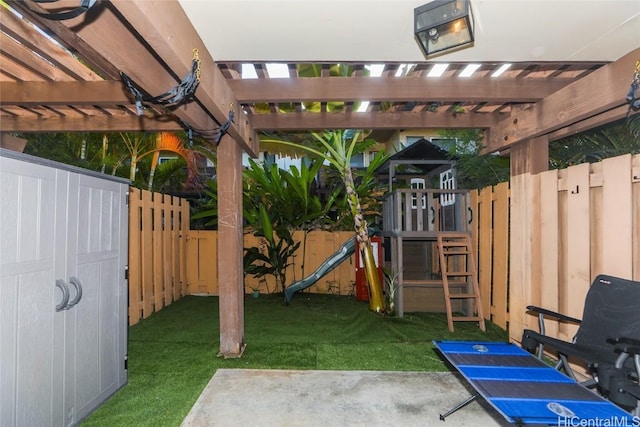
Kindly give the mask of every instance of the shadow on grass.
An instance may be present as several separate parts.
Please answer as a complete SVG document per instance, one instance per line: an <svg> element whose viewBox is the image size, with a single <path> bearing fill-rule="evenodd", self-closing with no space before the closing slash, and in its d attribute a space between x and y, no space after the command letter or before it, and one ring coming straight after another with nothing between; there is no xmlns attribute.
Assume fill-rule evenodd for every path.
<svg viewBox="0 0 640 427"><path fill-rule="evenodd" d="M507 332L488 322L486 333L479 330L475 322L458 322L454 333L448 331L445 313L410 313L401 318L380 316L368 310L368 304L356 301L354 297L309 294L303 293L295 297L289 305L283 305L281 295L263 295L259 298L245 298L245 337L247 347L241 359L224 359L215 356L219 347L218 298L187 296L156 313L129 329L128 372L129 383L87 419L82 426L179 426L216 370L220 368L416 371L448 371L447 367L433 348L432 341L438 339L507 341Z"/></svg>

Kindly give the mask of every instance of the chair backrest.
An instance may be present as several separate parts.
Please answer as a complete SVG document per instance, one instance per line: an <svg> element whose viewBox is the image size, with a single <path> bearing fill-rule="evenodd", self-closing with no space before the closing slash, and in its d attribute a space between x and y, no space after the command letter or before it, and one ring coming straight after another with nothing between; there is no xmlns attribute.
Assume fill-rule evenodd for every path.
<svg viewBox="0 0 640 427"><path fill-rule="evenodd" d="M606 342L607 338L626 337L640 339L640 282L620 278L606 275L599 275L594 280L586 296L582 322L576 335L575 342L579 344L583 344L602 349L611 350L613 345Z"/></svg>

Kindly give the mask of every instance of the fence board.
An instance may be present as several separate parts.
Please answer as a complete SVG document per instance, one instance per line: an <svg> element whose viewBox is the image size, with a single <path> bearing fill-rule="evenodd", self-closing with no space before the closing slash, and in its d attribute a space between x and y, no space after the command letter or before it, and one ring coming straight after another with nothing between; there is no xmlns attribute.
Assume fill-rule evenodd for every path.
<svg viewBox="0 0 640 427"><path fill-rule="evenodd" d="M143 307L142 304L142 272L140 258L141 260L141 221L140 190L134 188L130 188L129 195L129 263L128 269L129 273L128 285L129 289L129 325L137 324L142 316Z"/></svg>
<svg viewBox="0 0 640 427"><path fill-rule="evenodd" d="M181 200L178 198L173 198L175 205L171 215L171 222L172 226L171 231L171 251L173 262L171 263L172 285L173 291L172 300L175 301L179 300L183 295L181 288L182 283L180 274L181 274L181 264L179 239L181 231L180 218L180 208Z"/></svg>
<svg viewBox="0 0 640 427"><path fill-rule="evenodd" d="M163 273L163 285L164 293L163 298L165 307L169 305L173 302L173 293L172 270L171 255L172 257L171 242L172 229L171 218L173 197L167 195L163 195L162 218L162 231Z"/></svg>
<svg viewBox="0 0 640 427"><path fill-rule="evenodd" d="M336 270L336 279L340 287L340 291L341 295L355 295L355 257L353 254L350 258L339 265ZM334 233L333 252L337 252L341 245L351 238L354 237L355 233L350 231L341 231ZM380 260L380 262L384 262L384 260Z"/></svg>
<svg viewBox="0 0 640 427"><path fill-rule="evenodd" d="M154 276L153 253L153 229L151 225L153 220L153 213L151 208L152 204L152 192L141 191L141 198L142 220L141 240L142 248L142 259L141 259L143 274L142 273L143 293L143 318L146 318L154 312Z"/></svg>
<svg viewBox="0 0 640 427"><path fill-rule="evenodd" d="M163 270L164 266L163 241L162 211L163 195L158 193L152 193L152 207L151 207L153 218L152 228L153 232L153 275L154 303L154 311L158 311L163 308L164 294L164 285L163 280L164 274Z"/></svg>
<svg viewBox="0 0 640 427"><path fill-rule="evenodd" d="M567 212L566 223L567 233L569 237L566 248L567 276L562 282L561 293L561 310L568 315L581 318L584 299L591 282L590 264L590 166L588 163L567 168ZM560 323L560 336L566 340L571 340L578 326Z"/></svg>
<svg viewBox="0 0 640 427"><path fill-rule="evenodd" d="M505 182L494 186L493 203L493 247L492 258L493 262L492 287L492 307L491 311L492 315L492 321L499 326L506 329L507 325L508 315L507 291L508 287L509 229L509 183Z"/></svg>
<svg viewBox="0 0 640 427"><path fill-rule="evenodd" d="M631 154L603 160L602 165L603 188L602 195L602 207L603 217L608 220L602 222L602 271L614 276L631 277L632 273L632 233L628 233L632 228L632 194L631 171Z"/></svg>
<svg viewBox="0 0 640 427"><path fill-rule="evenodd" d="M545 267L540 269L540 284L537 296L532 296L531 303L558 312L558 288L559 228L558 219L559 215L558 196L558 170L551 170L540 174L539 188L540 194L540 243L541 265ZM547 324L548 333L557 336L559 323L552 319Z"/></svg>
<svg viewBox="0 0 640 427"><path fill-rule="evenodd" d="M491 287L492 265L492 245L493 235L491 226L493 215L492 192L492 187L487 187L480 190L479 195L479 204L477 210L479 216L478 221L479 226L478 235L479 242L478 243L478 280L483 308L483 312L486 316L490 316L491 310Z"/></svg>
<svg viewBox="0 0 640 427"><path fill-rule="evenodd" d="M187 290L188 286L187 265L187 240L190 227L190 204L185 200L181 203L180 216L180 222L181 226L179 235L180 261L181 295L183 296L188 294Z"/></svg>
<svg viewBox="0 0 640 427"><path fill-rule="evenodd" d="M480 260L478 255L479 241L478 219L479 213L479 190L472 190L469 192L468 203L468 208L470 212L469 225L469 229L471 233L471 237L473 250L474 254L474 258L478 267L478 272L480 269Z"/></svg>

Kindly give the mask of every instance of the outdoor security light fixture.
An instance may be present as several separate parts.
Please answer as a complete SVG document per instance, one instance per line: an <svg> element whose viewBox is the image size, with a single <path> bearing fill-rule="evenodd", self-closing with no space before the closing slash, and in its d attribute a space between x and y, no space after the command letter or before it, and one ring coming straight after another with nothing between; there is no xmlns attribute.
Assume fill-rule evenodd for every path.
<svg viewBox="0 0 640 427"><path fill-rule="evenodd" d="M414 9L414 33L420 47L424 54L428 57L465 46L474 42L473 25L474 23L469 0L435 0Z"/></svg>

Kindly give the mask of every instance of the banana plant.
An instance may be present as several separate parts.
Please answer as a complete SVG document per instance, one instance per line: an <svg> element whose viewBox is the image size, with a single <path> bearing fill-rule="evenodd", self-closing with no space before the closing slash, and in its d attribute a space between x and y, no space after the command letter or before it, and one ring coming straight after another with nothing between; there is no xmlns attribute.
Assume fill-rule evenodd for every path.
<svg viewBox="0 0 640 427"><path fill-rule="evenodd" d="M365 267L365 274L369 289L369 305L371 310L381 314L387 311L383 295L382 285L376 269L372 246L368 232L368 225L364 217L354 181L351 166L351 158L357 143L362 139L361 131L348 135L344 131L337 130L320 133L312 132L312 136L319 148L307 145L300 145L284 140L268 141L275 143L287 145L306 151L327 162L339 172L344 184L349 208L354 219L354 228L358 245Z"/></svg>

